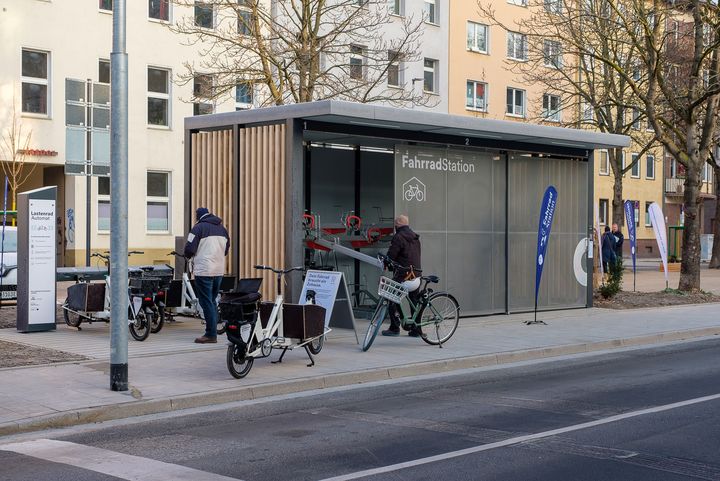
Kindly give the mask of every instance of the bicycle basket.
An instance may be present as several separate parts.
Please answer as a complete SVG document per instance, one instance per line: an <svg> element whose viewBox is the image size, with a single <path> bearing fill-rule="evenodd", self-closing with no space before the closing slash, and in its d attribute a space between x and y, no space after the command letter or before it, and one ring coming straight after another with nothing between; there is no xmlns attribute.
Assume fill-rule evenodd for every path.
<svg viewBox="0 0 720 481"><path fill-rule="evenodd" d="M379 296L387 299L392 302L400 303L402 300L408 293L405 289L402 284L383 276L380 280L378 291Z"/></svg>

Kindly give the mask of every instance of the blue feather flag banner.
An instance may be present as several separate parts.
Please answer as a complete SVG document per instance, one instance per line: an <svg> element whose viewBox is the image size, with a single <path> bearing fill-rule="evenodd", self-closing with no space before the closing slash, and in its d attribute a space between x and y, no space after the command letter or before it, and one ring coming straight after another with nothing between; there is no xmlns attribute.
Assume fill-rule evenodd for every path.
<svg viewBox="0 0 720 481"><path fill-rule="evenodd" d="M541 206L538 233L537 242L536 273L535 303L537 307L538 296L540 283L547 253L547 249L551 232L552 224L557 204L557 192L554 186L549 186L545 192Z"/></svg>

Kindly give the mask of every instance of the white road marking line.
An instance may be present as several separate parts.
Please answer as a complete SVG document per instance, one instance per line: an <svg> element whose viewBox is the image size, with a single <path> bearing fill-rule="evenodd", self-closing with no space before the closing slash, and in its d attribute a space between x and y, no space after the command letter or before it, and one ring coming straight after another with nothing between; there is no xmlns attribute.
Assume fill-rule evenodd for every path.
<svg viewBox="0 0 720 481"><path fill-rule="evenodd" d="M586 429L649 414L653 414L687 406L720 399L720 393L712 395L625 413L601 419L534 434L519 436L500 441L414 460L347 474L325 479L320 481L347 481L414 467L481 452L522 443L528 441L540 439L575 431Z"/></svg>
<svg viewBox="0 0 720 481"><path fill-rule="evenodd" d="M95 447L62 441L46 439L1 445L0 450L13 452L57 463L65 464L131 481L241 481L237 479L137 456L124 454Z"/></svg>

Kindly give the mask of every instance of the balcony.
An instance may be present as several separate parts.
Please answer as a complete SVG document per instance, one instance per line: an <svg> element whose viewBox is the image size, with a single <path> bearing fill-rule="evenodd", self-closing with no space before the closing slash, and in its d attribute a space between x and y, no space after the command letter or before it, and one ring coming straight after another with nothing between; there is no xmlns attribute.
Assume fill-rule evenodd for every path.
<svg viewBox="0 0 720 481"><path fill-rule="evenodd" d="M665 188L665 193L669 195L682 195L684 192L684 183L685 179L675 178L667 178Z"/></svg>

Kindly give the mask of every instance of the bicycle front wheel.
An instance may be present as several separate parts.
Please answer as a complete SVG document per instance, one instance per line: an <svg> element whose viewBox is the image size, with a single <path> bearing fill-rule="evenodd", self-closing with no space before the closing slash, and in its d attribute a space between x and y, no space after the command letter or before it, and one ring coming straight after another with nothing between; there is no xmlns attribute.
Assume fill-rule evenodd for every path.
<svg viewBox="0 0 720 481"><path fill-rule="evenodd" d="M457 329L459 322L459 305L456 299L452 295L442 292L436 292L431 295L426 306L423 310L420 317L420 323L424 334L421 338L429 344L436 345L444 343L450 339Z"/></svg>
<svg viewBox="0 0 720 481"><path fill-rule="evenodd" d="M383 299L377 307L369 325L362 346L362 351L365 352L370 348L380 330L382 324L388 309L388 300Z"/></svg>

